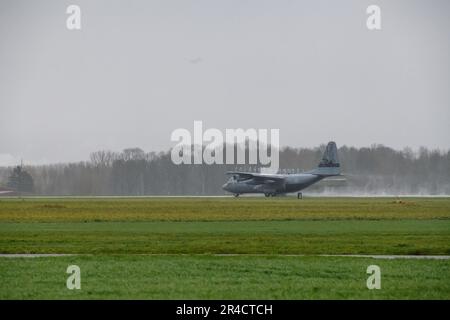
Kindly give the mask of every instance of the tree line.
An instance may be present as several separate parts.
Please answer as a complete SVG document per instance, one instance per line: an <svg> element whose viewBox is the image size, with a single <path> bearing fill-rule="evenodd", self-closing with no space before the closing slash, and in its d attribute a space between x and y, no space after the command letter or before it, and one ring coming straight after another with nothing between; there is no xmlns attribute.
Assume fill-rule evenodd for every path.
<svg viewBox="0 0 450 320"><path fill-rule="evenodd" d="M33 181L28 184L33 186L33 195L63 195L86 196L118 195L123 196L167 195L220 195L225 194L221 187L227 179L225 173L231 170L258 171L258 166L206 164L192 165L176 165L171 162L170 151L157 153L153 152L147 153L138 148L129 148L121 152L105 151L92 152L90 160L82 162L33 166L25 166L24 171L31 176ZM430 150L423 147L416 151L409 148L397 150L381 145L373 145L369 147L360 148L341 146L338 152L344 177L325 180L307 189L305 193L334 194L400 195L404 194L431 195L450 195L450 151ZM280 150L280 173L295 173L314 168L321 159L325 145L314 148L297 148L285 147ZM0 186L13 185L17 180L17 168L0 168Z"/></svg>

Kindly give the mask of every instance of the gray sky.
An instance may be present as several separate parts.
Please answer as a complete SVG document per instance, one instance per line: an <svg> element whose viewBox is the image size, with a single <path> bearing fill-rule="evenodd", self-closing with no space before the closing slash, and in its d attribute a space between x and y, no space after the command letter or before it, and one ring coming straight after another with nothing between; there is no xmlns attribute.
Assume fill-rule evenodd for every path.
<svg viewBox="0 0 450 320"><path fill-rule="evenodd" d="M400 149L404 146L450 149L450 0L369 1L208 0L114 1L110 0L34 1L0 0L0 165L10 165L22 157L27 164L87 160L90 152L102 149L121 150L127 147L140 147L146 151L168 150L172 145L170 134L175 128L186 128L193 132L193 120L202 120L206 128L279 128L281 145L315 146L333 139L340 145L365 146L378 143ZM66 7L71 4L80 5L82 12L82 31L66 30ZM366 27L366 9L371 3L381 6L382 31L369 31Z"/></svg>

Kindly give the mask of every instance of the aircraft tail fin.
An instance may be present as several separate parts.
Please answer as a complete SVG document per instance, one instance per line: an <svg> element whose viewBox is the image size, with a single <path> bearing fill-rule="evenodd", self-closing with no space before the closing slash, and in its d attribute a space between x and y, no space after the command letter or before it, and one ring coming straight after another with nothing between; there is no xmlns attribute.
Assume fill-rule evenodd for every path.
<svg viewBox="0 0 450 320"><path fill-rule="evenodd" d="M340 165L337 151L337 147L335 142L332 141L327 144L325 151L321 160L317 168L311 171L310 173L318 175L327 176L331 176L340 175Z"/></svg>

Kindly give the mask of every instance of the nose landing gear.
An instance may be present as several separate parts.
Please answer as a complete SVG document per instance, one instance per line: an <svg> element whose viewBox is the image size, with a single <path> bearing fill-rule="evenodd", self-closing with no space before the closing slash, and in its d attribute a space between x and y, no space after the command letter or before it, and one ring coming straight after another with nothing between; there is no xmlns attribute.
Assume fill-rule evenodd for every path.
<svg viewBox="0 0 450 320"><path fill-rule="evenodd" d="M297 195L297 199L303 199L303 196L301 192L298 192Z"/></svg>
<svg viewBox="0 0 450 320"><path fill-rule="evenodd" d="M234 197L239 197L239 194L237 192L235 195L234 193Z"/></svg>

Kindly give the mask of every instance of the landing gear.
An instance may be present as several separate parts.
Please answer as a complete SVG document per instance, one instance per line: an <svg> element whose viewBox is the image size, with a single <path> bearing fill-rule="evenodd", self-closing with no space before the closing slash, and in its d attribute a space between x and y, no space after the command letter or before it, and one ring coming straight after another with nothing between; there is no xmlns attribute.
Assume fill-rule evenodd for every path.
<svg viewBox="0 0 450 320"><path fill-rule="evenodd" d="M270 197L270 193L265 193L265 197Z"/></svg>
<svg viewBox="0 0 450 320"><path fill-rule="evenodd" d="M297 199L303 199L303 196L301 192L298 192L297 195Z"/></svg>
<svg viewBox="0 0 450 320"><path fill-rule="evenodd" d="M234 194L234 197L239 197L239 194L237 193L238 194Z"/></svg>
<svg viewBox="0 0 450 320"><path fill-rule="evenodd" d="M265 197L275 197L276 195L276 193L265 193Z"/></svg>

